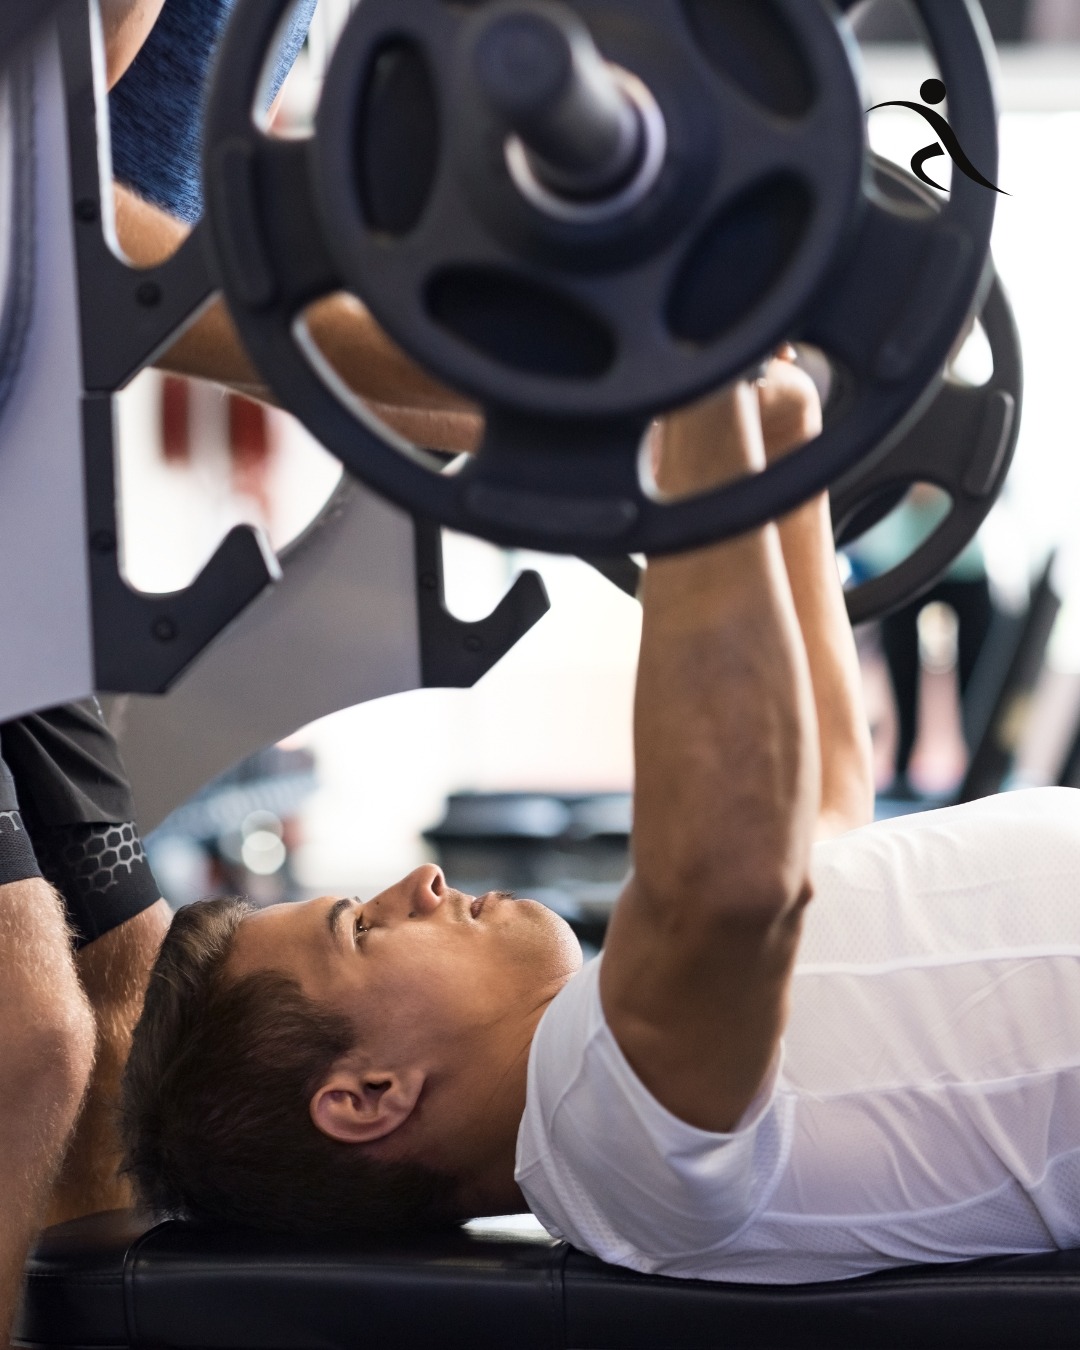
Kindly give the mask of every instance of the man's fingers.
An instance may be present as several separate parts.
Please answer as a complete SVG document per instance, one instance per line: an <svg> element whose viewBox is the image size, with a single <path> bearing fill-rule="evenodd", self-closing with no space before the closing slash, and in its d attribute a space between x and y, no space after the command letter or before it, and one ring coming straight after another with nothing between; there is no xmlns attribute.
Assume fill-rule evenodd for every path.
<svg viewBox="0 0 1080 1350"><path fill-rule="evenodd" d="M753 385L741 381L667 417L662 424L657 480L660 490L676 496L704 491L763 467L765 462L758 402Z"/></svg>
<svg viewBox="0 0 1080 1350"><path fill-rule="evenodd" d="M767 460L775 459L800 447L821 434L823 424L821 402L812 378L783 355L771 362L764 381L759 384L757 390Z"/></svg>

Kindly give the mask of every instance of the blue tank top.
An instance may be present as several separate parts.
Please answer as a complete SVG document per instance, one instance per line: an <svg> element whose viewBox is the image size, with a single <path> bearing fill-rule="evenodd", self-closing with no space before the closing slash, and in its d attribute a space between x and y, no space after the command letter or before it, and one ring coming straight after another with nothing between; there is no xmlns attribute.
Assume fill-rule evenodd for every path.
<svg viewBox="0 0 1080 1350"><path fill-rule="evenodd" d="M236 0L166 0L160 17L140 53L110 95L113 167L116 178L148 201L191 224L202 212L201 163L201 133L207 81L217 46ZM292 21L272 87L271 98L278 92L304 41L317 0L302 0Z"/></svg>

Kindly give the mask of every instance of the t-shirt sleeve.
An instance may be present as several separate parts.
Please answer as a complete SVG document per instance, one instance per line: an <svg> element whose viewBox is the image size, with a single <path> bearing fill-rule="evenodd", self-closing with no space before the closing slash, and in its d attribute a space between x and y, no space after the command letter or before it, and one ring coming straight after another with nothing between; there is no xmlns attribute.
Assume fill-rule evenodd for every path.
<svg viewBox="0 0 1080 1350"><path fill-rule="evenodd" d="M717 1135L685 1124L656 1101L636 1076L606 1023L599 997L600 957L566 985L541 1020L530 1054L527 1103L518 1138L516 1179L534 1213L550 1232L600 1259L648 1273L667 1273L667 1267L685 1267L686 1257L722 1251L767 1203L783 1165L791 1132L787 1102L779 1087L782 1052L735 1132Z"/></svg>
<svg viewBox="0 0 1080 1350"><path fill-rule="evenodd" d="M192 224L202 213L201 161L203 112L209 79L218 46L236 0L167 0L144 46L110 96L113 165L116 178L153 204ZM300 0L283 34L268 98L273 101L303 44L317 0Z"/></svg>

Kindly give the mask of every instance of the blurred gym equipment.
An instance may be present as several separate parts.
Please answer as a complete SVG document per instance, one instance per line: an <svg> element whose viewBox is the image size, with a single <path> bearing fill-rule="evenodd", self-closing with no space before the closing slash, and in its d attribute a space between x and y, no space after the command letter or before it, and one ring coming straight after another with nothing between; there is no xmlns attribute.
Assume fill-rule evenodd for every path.
<svg viewBox="0 0 1080 1350"><path fill-rule="evenodd" d="M54 11L61 0L7 0L0 14L0 64L6 65L9 59L15 55L22 42L28 37L36 26L44 22Z"/></svg>
<svg viewBox="0 0 1080 1350"><path fill-rule="evenodd" d="M0 670L0 720L92 692L161 694L283 573L263 536L247 525L233 529L192 586L172 595L147 595L134 590L123 574L115 461L113 396L160 352L213 292L200 229L161 267L135 270L119 254L112 236L107 158L99 142L104 96L102 72L95 67L94 6L72 0L9 81L0 134L0 171L12 184L0 226L3 310L0 325L0 537L9 575L0 597L0 621L8 656ZM442 602L440 536L346 483L286 558L288 585L249 616L235 639L249 664L228 685L232 706L220 735L208 735L202 759L175 777L187 794L243 756L311 719L365 698L437 682L474 683L547 611L547 600L537 575L522 576L488 622L458 633ZM373 558L374 532L344 570L346 583L335 592L344 651L324 675L331 636L315 647L284 618L303 600L299 626L327 611L310 602L310 573L317 568L328 601L344 536L354 542L359 515L380 520L379 554ZM258 717L249 672L272 669L283 650L308 655L307 681L281 681L300 701L287 712L289 693L268 696L274 712ZM215 682L234 648L218 646L201 678L203 689ZM193 709L194 692L156 711L163 725ZM151 812L157 797L152 781L138 774L135 786ZM175 735L178 768L192 739L186 730ZM204 695L195 724L217 726ZM275 623L265 651L252 635ZM159 740L154 771L163 773Z"/></svg>
<svg viewBox="0 0 1080 1350"><path fill-rule="evenodd" d="M453 617L445 607L440 529L413 520L346 476L320 516L281 556L282 579L267 595L251 606L164 699L133 696L125 701L114 725L132 783L141 828L151 830L201 786L252 753L333 712L402 691L426 687L468 687L478 682L548 610L549 600L537 572L522 573L494 612L482 621L467 624Z"/></svg>

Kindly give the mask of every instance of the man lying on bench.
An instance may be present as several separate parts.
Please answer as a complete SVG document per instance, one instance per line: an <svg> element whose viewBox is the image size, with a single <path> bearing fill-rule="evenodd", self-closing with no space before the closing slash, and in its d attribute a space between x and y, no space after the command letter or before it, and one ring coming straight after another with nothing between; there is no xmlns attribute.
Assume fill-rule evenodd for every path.
<svg viewBox="0 0 1080 1350"><path fill-rule="evenodd" d="M838 583L825 501L741 539L649 565L637 691L634 870L616 906L603 956L584 968L569 929L545 907L498 893L472 898L451 888L437 867L423 867L365 904L346 895L255 912L239 900L206 901L177 915L153 975L124 1082L128 1167L144 1200L159 1209L311 1233L355 1228L377 1236L530 1208L552 1232L611 1263L680 1277L777 1283L841 1278L908 1262L943 1261L1080 1244L1080 996L1080 793L1047 789L872 826L869 748L853 646ZM661 482L671 492L689 492L766 462L754 390L744 385L672 420L663 436ZM408 747L418 778L424 774L423 747Z"/></svg>

